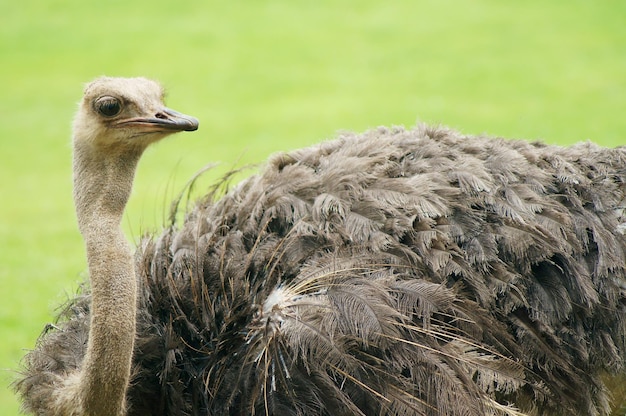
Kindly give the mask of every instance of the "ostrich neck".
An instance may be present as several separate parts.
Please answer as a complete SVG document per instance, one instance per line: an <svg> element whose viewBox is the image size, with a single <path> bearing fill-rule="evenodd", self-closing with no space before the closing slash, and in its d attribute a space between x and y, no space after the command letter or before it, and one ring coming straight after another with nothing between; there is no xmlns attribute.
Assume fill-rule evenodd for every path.
<svg viewBox="0 0 626 416"><path fill-rule="evenodd" d="M131 190L136 166L141 152L132 151L111 155L96 154L96 149L76 147L74 155L74 196L79 227L85 242L92 293L91 320L87 350L81 369L78 390L78 399L87 415L94 416L99 415L116 416L124 414L126 390L129 382L135 334L137 286L130 247L124 236L120 226L123 212Z"/></svg>

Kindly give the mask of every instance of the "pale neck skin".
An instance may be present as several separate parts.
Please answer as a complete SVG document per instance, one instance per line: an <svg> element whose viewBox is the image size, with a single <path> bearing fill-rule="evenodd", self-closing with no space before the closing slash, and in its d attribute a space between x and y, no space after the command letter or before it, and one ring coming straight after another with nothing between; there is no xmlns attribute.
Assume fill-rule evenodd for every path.
<svg viewBox="0 0 626 416"><path fill-rule="evenodd" d="M124 414L126 389L129 383L135 334L137 286L130 246L124 236L120 226L123 212L131 190L135 169L141 153L141 149L126 149L122 152L113 154L100 152L88 145L75 144L74 159L74 196L79 227L84 238L91 281L92 299L90 332L86 356L83 361L77 393L85 414L115 416Z"/></svg>

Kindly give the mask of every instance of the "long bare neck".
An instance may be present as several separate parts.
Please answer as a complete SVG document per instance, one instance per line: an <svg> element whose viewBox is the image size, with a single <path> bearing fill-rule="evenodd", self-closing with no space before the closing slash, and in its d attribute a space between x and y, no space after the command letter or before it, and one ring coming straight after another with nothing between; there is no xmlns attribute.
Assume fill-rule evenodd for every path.
<svg viewBox="0 0 626 416"><path fill-rule="evenodd" d="M124 209L131 190L135 171L141 152L132 150L112 155L97 154L91 147L75 145L74 156L74 196L79 226L85 242L92 292L91 321L87 350L77 382L75 393L84 413L91 416L116 416L125 414L125 395L129 383L136 326L136 307L137 287L131 251L120 226Z"/></svg>

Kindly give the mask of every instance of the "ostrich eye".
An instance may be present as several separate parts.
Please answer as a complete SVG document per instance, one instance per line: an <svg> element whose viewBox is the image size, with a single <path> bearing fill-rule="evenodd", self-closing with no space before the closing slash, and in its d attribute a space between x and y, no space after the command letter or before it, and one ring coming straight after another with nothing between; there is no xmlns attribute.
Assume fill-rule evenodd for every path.
<svg viewBox="0 0 626 416"><path fill-rule="evenodd" d="M111 117L115 116L120 113L121 109L121 105L120 100L114 97L106 96L97 99L94 105L96 110L102 115L106 117Z"/></svg>

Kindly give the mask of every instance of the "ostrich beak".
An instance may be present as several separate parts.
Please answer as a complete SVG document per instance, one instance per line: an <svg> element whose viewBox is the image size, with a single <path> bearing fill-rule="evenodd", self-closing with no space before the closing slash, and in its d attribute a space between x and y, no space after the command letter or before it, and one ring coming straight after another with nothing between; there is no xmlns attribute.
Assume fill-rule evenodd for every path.
<svg viewBox="0 0 626 416"><path fill-rule="evenodd" d="M166 107L163 108L163 109L154 115L154 117L136 117L119 121L117 124L120 127L136 126L147 132L166 132L189 131L194 131L198 129L199 123L197 119L191 116L180 113Z"/></svg>

